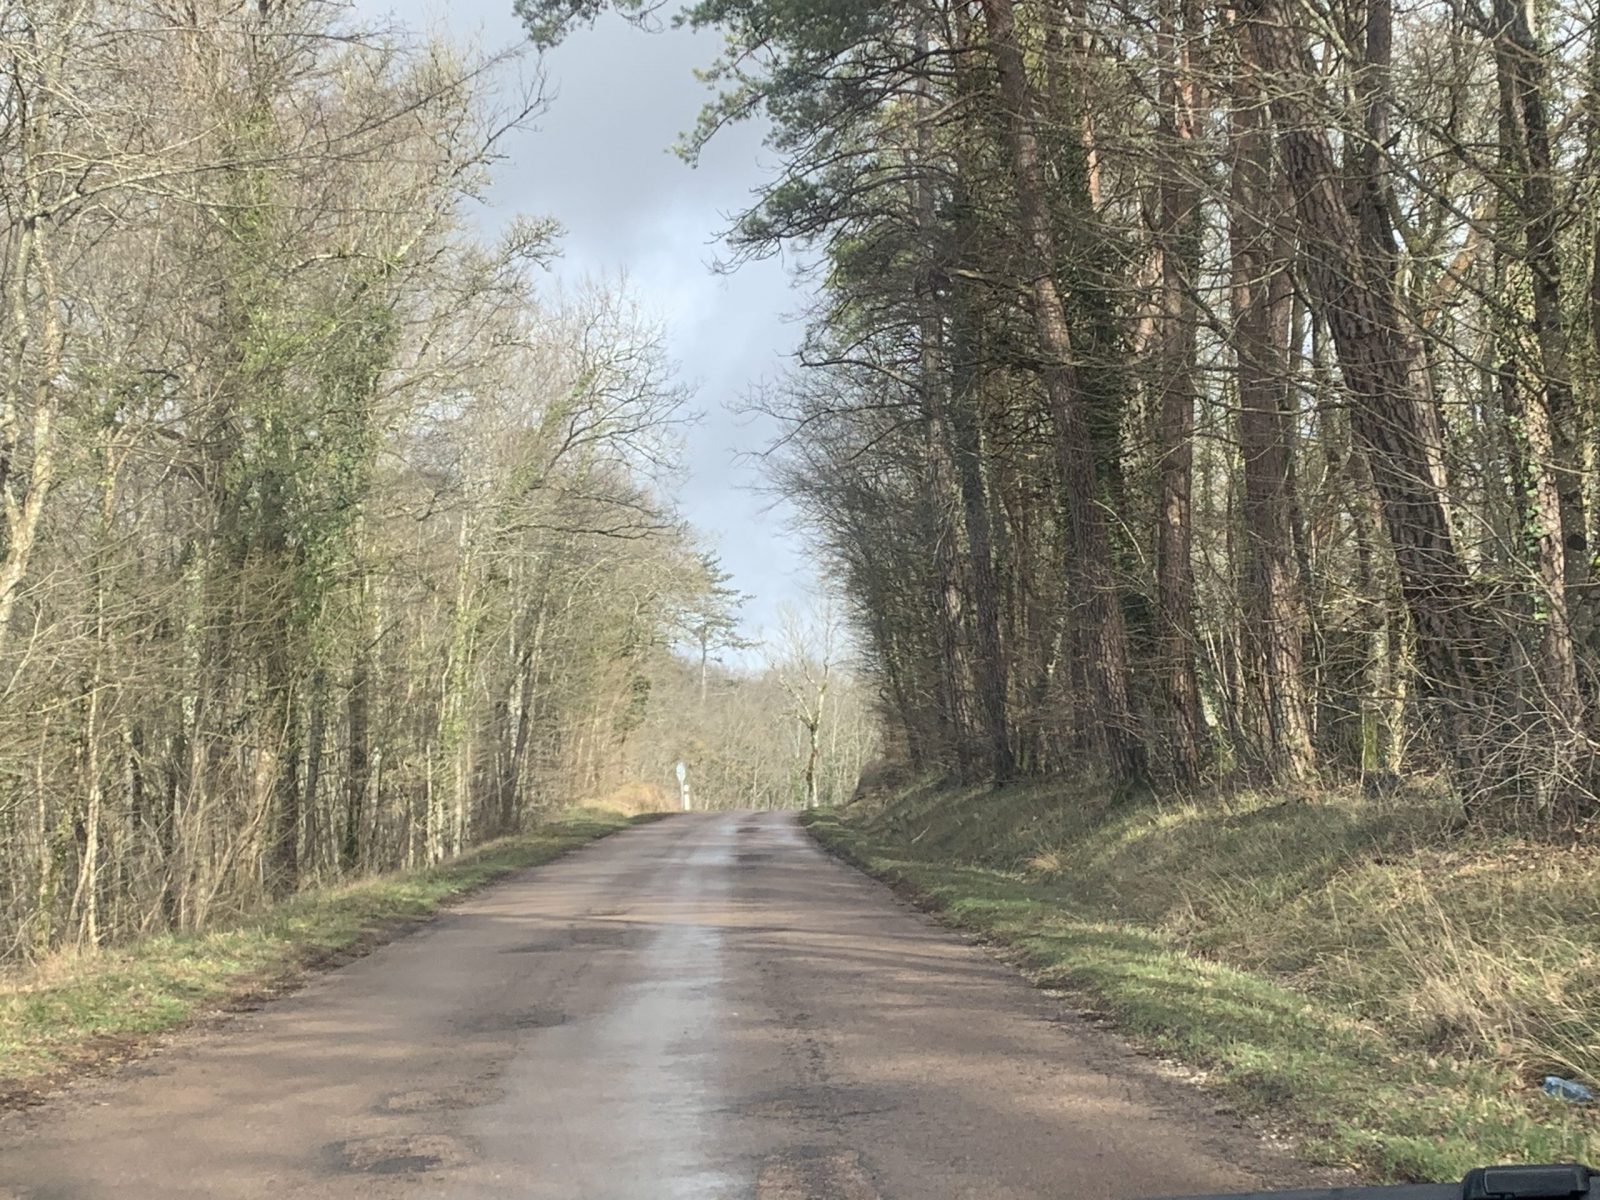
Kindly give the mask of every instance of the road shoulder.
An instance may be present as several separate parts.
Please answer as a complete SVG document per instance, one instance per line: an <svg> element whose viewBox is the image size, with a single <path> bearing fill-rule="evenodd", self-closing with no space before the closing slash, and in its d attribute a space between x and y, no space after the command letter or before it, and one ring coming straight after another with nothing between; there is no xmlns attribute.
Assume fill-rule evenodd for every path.
<svg viewBox="0 0 1600 1200"><path fill-rule="evenodd" d="M547 863L589 843L660 814L631 817L607 810L581 809L553 819L524 834L494 841L434 868L376 876L336 888L310 891L249 917L199 934L158 936L88 954L62 956L0 979L0 1112L31 1107L79 1081L146 1056L174 1034L250 1010L296 990L315 974L341 966L417 929L443 909L519 871Z"/></svg>
<svg viewBox="0 0 1600 1200"><path fill-rule="evenodd" d="M1081 1014L1198 1082L1208 1093L1287 1144L1308 1164L1352 1172L1351 1180L1406 1181L1458 1178L1468 1167L1494 1161L1551 1161L1593 1158L1600 1136L1592 1116L1579 1109L1525 1101L1494 1073L1461 1068L1400 1041L1375 1021L1294 988L1290 981L1250 972L1189 953L1158 931L1065 904L1048 885L1018 873L951 859L833 809L807 813L802 824L823 848L881 881L943 923L981 938L1037 986L1061 992Z"/></svg>

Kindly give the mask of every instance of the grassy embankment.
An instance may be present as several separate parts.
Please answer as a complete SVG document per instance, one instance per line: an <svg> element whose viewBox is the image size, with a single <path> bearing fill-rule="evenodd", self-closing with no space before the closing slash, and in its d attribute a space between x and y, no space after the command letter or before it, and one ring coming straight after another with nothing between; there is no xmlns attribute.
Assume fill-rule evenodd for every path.
<svg viewBox="0 0 1600 1200"><path fill-rule="evenodd" d="M127 1055L153 1036L230 1005L282 990L308 969L340 962L365 952L460 896L519 869L547 862L583 844L659 814L630 817L609 810L582 809L561 816L524 835L492 842L437 868L374 877L337 888L307 892L248 919L198 934L157 936L115 949L63 956L10 975L0 975L0 1103L19 1103L82 1069Z"/></svg>
<svg viewBox="0 0 1600 1200"><path fill-rule="evenodd" d="M1055 783L1000 791L922 789L809 816L810 829L823 843L917 896L947 920L1010 947L1041 984L1068 990L1140 1045L1190 1065L1241 1110L1264 1116L1297 1137L1305 1156L1386 1179L1447 1179L1488 1161L1581 1159L1600 1166L1600 1107L1581 1108L1547 1098L1538 1089L1546 1072L1594 1080L1600 1072L1600 849L1461 833L1443 807L1334 795L1307 804L1258 795L1191 803L1112 805L1103 796Z"/></svg>

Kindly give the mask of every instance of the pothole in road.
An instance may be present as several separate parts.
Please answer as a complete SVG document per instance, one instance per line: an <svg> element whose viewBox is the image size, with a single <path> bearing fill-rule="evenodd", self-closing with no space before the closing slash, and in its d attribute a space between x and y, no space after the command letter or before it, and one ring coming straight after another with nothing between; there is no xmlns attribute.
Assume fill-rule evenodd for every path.
<svg viewBox="0 0 1600 1200"><path fill-rule="evenodd" d="M442 1135L387 1135L353 1139L333 1145L334 1157L345 1170L361 1174L392 1175L423 1173L463 1164L473 1157L470 1148L458 1139Z"/></svg>
<svg viewBox="0 0 1600 1200"><path fill-rule="evenodd" d="M559 1010L542 1008L529 1008L485 1013L463 1019L458 1027L467 1034L499 1034L514 1033L557 1026L566 1023L567 1015Z"/></svg>
<svg viewBox="0 0 1600 1200"><path fill-rule="evenodd" d="M503 954L519 954L548 953L568 949L569 945L564 941L559 942L534 942L508 947L499 952Z"/></svg>
<svg viewBox="0 0 1600 1200"><path fill-rule="evenodd" d="M624 926L612 926L574 927L570 929L569 935L573 944L591 946L624 946L637 939L640 931Z"/></svg>
<svg viewBox="0 0 1600 1200"><path fill-rule="evenodd" d="M417 1089L393 1093L378 1104L379 1111L394 1114L413 1114L429 1112L458 1110L483 1106L497 1100L504 1094L501 1089L481 1084L469 1083L455 1086L433 1089Z"/></svg>
<svg viewBox="0 0 1600 1200"><path fill-rule="evenodd" d="M365 1173L386 1175L429 1171L443 1164L437 1156L413 1154L396 1156L379 1159L361 1168Z"/></svg>
<svg viewBox="0 0 1600 1200"><path fill-rule="evenodd" d="M743 1116L792 1124L799 1122L823 1122L833 1124L894 1111L897 1106L880 1094L869 1088L831 1085L790 1087L749 1097L724 1110Z"/></svg>

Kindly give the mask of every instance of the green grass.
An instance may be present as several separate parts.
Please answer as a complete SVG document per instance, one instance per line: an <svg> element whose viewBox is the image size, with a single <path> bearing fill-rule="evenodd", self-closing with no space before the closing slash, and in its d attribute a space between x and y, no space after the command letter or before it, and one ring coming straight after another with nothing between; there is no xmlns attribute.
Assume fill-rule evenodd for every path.
<svg viewBox="0 0 1600 1200"><path fill-rule="evenodd" d="M1200 1069L1208 1087L1296 1136L1306 1157L1388 1180L1449 1179L1487 1161L1600 1159L1600 1113L1545 1098L1537 1085L1547 1071L1593 1079L1600 1070L1600 852L1459 833L1449 810L1431 802L1371 803L1345 793L1294 804L1258 795L1180 804L1113 804L1089 790L1054 784L986 791L919 788L872 806L811 813L807 824L823 844L914 894L948 921L1009 946L1039 983L1069 991L1139 1044Z"/></svg>
<svg viewBox="0 0 1600 1200"><path fill-rule="evenodd" d="M79 1069L121 1055L148 1038L250 996L281 989L304 970L355 954L460 896L519 869L542 863L650 816L632 818L610 811L584 808L543 824L526 834L489 843L456 860L432 869L374 877L339 888L304 893L249 920L200 934L155 936L120 948L58 958L0 980L0 1098L21 1099Z"/></svg>

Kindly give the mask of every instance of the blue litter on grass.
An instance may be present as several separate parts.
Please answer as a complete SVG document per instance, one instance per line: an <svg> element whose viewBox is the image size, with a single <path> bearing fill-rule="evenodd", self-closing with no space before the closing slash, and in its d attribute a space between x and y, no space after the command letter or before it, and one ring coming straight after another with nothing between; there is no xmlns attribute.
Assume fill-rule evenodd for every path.
<svg viewBox="0 0 1600 1200"><path fill-rule="evenodd" d="M1590 1088L1578 1082L1555 1076L1546 1076L1543 1082L1543 1090L1547 1095L1574 1103L1583 1104L1593 1103L1595 1097Z"/></svg>

